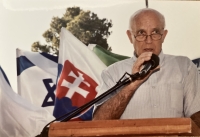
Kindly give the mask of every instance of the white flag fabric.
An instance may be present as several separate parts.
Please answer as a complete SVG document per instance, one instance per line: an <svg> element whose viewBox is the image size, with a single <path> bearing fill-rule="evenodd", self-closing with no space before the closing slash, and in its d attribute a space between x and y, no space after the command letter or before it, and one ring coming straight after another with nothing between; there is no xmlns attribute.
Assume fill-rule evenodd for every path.
<svg viewBox="0 0 200 137"><path fill-rule="evenodd" d="M18 90L18 94L33 104L37 106L43 107L49 111L53 116L53 113L55 98L56 81L57 75L57 67L58 57L56 56L50 55L46 53L42 53L26 51L18 49L16 50L17 54L17 72Z"/></svg>
<svg viewBox="0 0 200 137"><path fill-rule="evenodd" d="M54 116L57 117L61 116L85 104L95 98L98 92L97 88L100 83L101 79L101 74L102 70L106 68L102 61L85 45L67 30L65 28L61 28L60 41L58 68L58 72L59 76L56 91L56 96L54 112ZM91 108L77 116L79 120L92 120L92 114L93 108Z"/></svg>
<svg viewBox="0 0 200 137"><path fill-rule="evenodd" d="M42 130L45 125L54 119L54 117L46 110L40 107L35 106L30 103L14 92L10 86L7 79L6 78L5 74L1 68L0 66L0 137L33 137L39 134Z"/></svg>

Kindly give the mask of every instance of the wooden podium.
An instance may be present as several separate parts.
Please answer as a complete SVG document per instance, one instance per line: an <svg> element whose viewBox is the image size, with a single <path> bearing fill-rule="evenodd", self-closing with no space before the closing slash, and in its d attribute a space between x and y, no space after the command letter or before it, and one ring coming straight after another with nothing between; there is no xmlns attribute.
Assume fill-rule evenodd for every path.
<svg viewBox="0 0 200 137"><path fill-rule="evenodd" d="M65 122L53 123L50 125L49 132L49 137L69 137L80 136L93 137L97 136L112 137L121 137L144 136L200 136L200 128L189 118L158 118L156 119L142 119L128 120L130 119L124 120L110 120L88 121L83 121Z"/></svg>

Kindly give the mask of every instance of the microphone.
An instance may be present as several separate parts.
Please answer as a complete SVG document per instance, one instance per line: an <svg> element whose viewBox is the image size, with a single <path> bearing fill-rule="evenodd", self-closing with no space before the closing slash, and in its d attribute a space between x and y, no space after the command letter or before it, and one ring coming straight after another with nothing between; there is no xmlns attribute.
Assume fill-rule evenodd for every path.
<svg viewBox="0 0 200 137"><path fill-rule="evenodd" d="M146 75L149 71L154 69L155 68L159 65L159 57L157 55L153 54L152 53L151 59L149 61L145 61L143 64L143 67L141 71L139 73L141 77L142 75L142 77Z"/></svg>

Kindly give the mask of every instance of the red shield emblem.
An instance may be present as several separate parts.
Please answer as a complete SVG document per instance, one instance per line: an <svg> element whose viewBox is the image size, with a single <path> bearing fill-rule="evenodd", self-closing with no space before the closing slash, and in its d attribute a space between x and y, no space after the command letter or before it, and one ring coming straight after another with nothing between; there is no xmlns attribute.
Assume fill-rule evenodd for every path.
<svg viewBox="0 0 200 137"><path fill-rule="evenodd" d="M57 87L56 94L57 98L67 97L71 99L72 103L72 106L76 106L79 107L90 101L96 97L97 91L96 93L96 88L98 84L90 77L86 74L77 68L68 60L66 60L64 64L63 69L58 82Z"/></svg>

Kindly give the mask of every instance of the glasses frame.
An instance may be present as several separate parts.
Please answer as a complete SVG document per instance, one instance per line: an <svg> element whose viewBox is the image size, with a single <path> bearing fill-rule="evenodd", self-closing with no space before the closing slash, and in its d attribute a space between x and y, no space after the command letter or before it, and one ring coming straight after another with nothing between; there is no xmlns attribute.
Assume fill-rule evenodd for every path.
<svg viewBox="0 0 200 137"><path fill-rule="evenodd" d="M139 36L142 36L140 35L136 35L136 37L134 34L134 37L137 41L142 42L146 40L149 35L151 39L152 40L157 41L161 39L163 35L164 34L157 33L155 34L158 35L162 36L160 38L156 40L152 39L152 35L156 35L154 34L146 35L141 35L143 36L145 36L145 39L141 41L136 38Z"/></svg>

